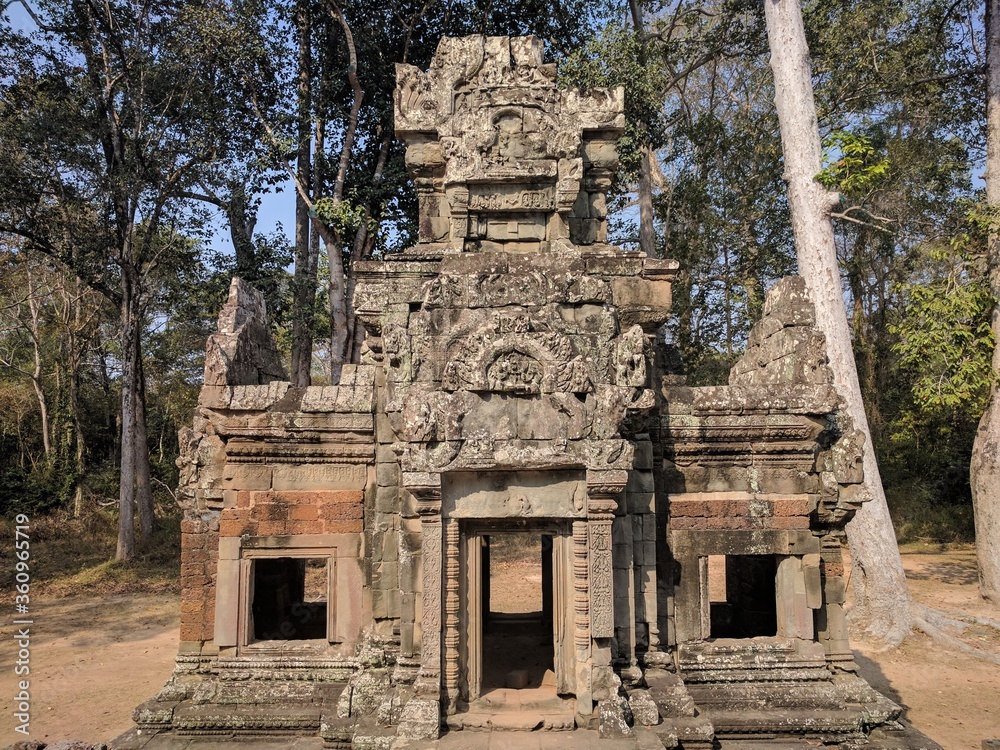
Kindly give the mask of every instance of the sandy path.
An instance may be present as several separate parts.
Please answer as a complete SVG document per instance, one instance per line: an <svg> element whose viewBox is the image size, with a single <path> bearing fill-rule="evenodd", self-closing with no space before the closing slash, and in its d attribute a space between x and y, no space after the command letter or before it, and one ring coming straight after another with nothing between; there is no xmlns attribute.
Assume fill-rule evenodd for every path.
<svg viewBox="0 0 1000 750"><path fill-rule="evenodd" d="M139 702L155 694L170 676L178 641L179 604L177 595L140 595L102 598L85 597L38 602L32 607L31 676L32 713L29 738L47 741L70 737L96 743L108 740L132 727L131 712ZM16 652L10 618L4 617L0 635L0 746L26 737L14 731L14 697L18 690L12 666Z"/></svg>
<svg viewBox="0 0 1000 750"><path fill-rule="evenodd" d="M899 648L882 652L857 637L853 642L863 676L882 692L906 708L909 722L948 750L980 750L983 738L1000 738L1000 666L943 646L925 635L915 632ZM979 598L975 554L971 546L942 552L933 548L921 551L907 550L902 556L911 593L917 601L946 613L982 617L1000 621L1000 609ZM981 626L970 626L962 635L963 641L1000 655L1000 632Z"/></svg>

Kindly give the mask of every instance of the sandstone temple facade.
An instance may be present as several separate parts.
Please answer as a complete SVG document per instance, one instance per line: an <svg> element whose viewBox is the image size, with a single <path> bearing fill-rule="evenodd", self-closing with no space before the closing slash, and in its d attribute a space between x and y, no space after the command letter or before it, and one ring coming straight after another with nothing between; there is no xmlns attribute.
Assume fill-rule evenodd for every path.
<svg viewBox="0 0 1000 750"><path fill-rule="evenodd" d="M896 721L901 710L858 678L845 623L844 526L863 500L860 437L843 415L804 284L794 277L776 285L727 386L686 388L663 345L677 263L607 245L606 194L617 166L616 143L624 128L622 89L560 90L537 38L444 38L429 71L398 65L395 119L420 201L419 243L402 254L358 264L355 308L366 337L360 361L344 367L338 385L291 387L270 336L261 294L236 279L208 347L204 385L193 427L182 435L182 625L176 672L161 693L135 710L134 746L172 747L186 737L309 738L317 748L394 748L459 732L590 729L649 748L926 748ZM490 539L499 533L541 540L542 611L512 627L490 610ZM545 674L511 668L527 649L541 656Z"/></svg>

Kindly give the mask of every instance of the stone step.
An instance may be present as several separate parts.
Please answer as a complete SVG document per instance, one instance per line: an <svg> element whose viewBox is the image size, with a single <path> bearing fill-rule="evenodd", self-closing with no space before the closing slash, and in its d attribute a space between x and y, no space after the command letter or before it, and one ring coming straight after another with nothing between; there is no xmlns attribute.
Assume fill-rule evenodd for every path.
<svg viewBox="0 0 1000 750"><path fill-rule="evenodd" d="M742 708L733 709L712 707L705 707L702 716L713 724L717 736L734 735L762 735L769 734L777 736L797 734L809 736L824 735L844 736L857 733L861 730L862 714L858 707L838 710L777 707L767 710L750 710Z"/></svg>
<svg viewBox="0 0 1000 750"><path fill-rule="evenodd" d="M572 731L575 727L575 720L573 711L565 711L546 713L524 710L519 711L511 710L500 711L493 713L471 710L467 712L454 714L447 718L447 726L453 731L504 732L561 731Z"/></svg>
<svg viewBox="0 0 1000 750"><path fill-rule="evenodd" d="M707 710L719 708L737 711L769 710L775 708L792 708L837 710L851 701L838 686L830 683L753 683L697 684L686 686L691 698L698 707ZM855 704L856 709L861 707Z"/></svg>
<svg viewBox="0 0 1000 750"><path fill-rule="evenodd" d="M322 708L319 704L303 704L281 703L229 705L207 704L194 704L183 702L173 710L173 728L179 734L183 735L225 731L235 734L284 731L290 733L315 733L320 729Z"/></svg>

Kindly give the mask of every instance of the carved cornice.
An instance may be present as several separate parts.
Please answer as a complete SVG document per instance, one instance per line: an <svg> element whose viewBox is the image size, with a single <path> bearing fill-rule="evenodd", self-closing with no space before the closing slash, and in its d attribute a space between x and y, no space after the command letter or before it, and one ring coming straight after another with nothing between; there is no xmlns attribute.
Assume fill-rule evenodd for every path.
<svg viewBox="0 0 1000 750"><path fill-rule="evenodd" d="M426 517L440 516L442 499L441 477L440 473L420 472L413 472L403 471L402 476L401 486L414 497L415 505L415 510L418 516Z"/></svg>
<svg viewBox="0 0 1000 750"><path fill-rule="evenodd" d="M624 491L628 481L628 471L620 470L587 470L587 483L588 501L587 506L588 518L595 520L607 520L613 517L618 507L618 498Z"/></svg>

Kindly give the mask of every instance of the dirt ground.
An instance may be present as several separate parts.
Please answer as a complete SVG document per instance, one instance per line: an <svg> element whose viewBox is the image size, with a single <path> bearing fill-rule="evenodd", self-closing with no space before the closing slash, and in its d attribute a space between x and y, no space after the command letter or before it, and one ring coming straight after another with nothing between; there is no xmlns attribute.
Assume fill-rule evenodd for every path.
<svg viewBox="0 0 1000 750"><path fill-rule="evenodd" d="M179 635L179 596L170 594L101 597L77 597L36 602L32 607L30 674L31 717L30 738L49 742L67 737L95 743L111 739L132 727L130 716L134 706L158 692L171 673ZM0 747L26 737L15 732L13 714L18 679L12 670L17 650L9 617L4 617L0 632Z"/></svg>
<svg viewBox="0 0 1000 750"><path fill-rule="evenodd" d="M862 675L877 689L904 707L909 722L948 750L980 750L983 739L1000 738L1000 665L939 644L924 634L914 633L899 648L881 652L855 635L852 641ZM950 615L1000 621L1000 607L990 605L978 596L978 582L974 548L967 546L942 551L936 546L903 548L902 558L912 595L916 601ZM970 625L957 637L965 643L1000 656L1000 632L984 625Z"/></svg>
<svg viewBox="0 0 1000 750"><path fill-rule="evenodd" d="M178 597L159 594L109 597L80 597L44 600L33 605L31 655L32 739L48 740L73 737L92 742L105 741L128 729L133 706L156 693L170 675L178 636ZM875 687L906 708L909 721L948 750L979 750L982 739L1000 737L1000 666L939 644L917 632L899 648L882 652L855 637L855 648L862 673ZM915 599L945 612L1000 621L1000 608L988 606L977 597L974 553L970 547L940 551L937 547L904 549L903 560ZM18 692L12 666L16 652L8 617L0 629L0 747L24 737L14 732L13 697ZM517 607L515 591L533 591L538 568L504 560L495 573L511 582L497 587L506 606ZM959 637L966 642L1000 655L1000 633L982 625L972 625Z"/></svg>

